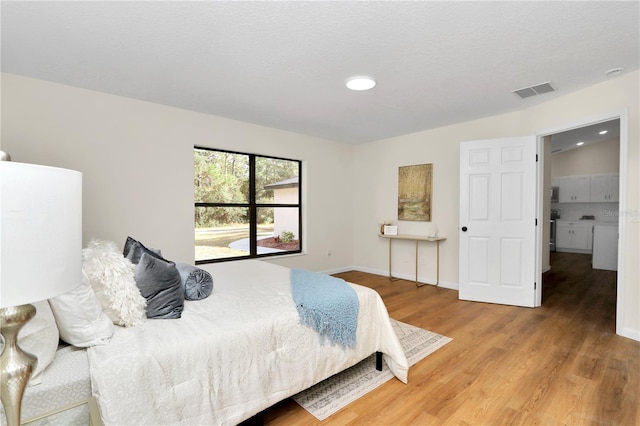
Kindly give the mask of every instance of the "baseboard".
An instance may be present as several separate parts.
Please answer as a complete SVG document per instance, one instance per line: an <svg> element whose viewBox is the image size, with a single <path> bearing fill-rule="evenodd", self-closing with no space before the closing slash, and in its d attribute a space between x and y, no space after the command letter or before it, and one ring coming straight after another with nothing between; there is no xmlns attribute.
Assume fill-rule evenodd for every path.
<svg viewBox="0 0 640 426"><path fill-rule="evenodd" d="M320 273L326 274L330 275L335 274L352 271L355 270L354 267L350 266L346 267L338 268L328 270L320 271Z"/></svg>
<svg viewBox="0 0 640 426"><path fill-rule="evenodd" d="M367 267L353 266L352 270L374 274L374 275L387 276L387 278L389 274L388 270L383 270L368 268ZM458 290L458 283L453 283L441 280L440 279L438 286L444 288L455 290ZM394 278L403 279L409 281L415 281L415 275L403 274L393 274ZM426 283L429 285L435 285L429 283L435 283L436 279L435 277L424 277L418 276L418 281L421 283Z"/></svg>
<svg viewBox="0 0 640 426"><path fill-rule="evenodd" d="M617 334L623 337L625 337L636 341L640 341L640 330L635 330L628 328L622 328Z"/></svg>
<svg viewBox="0 0 640 426"><path fill-rule="evenodd" d="M542 270L543 273L547 272L551 270L551 266L550 264L545 266L544 266Z"/></svg>
<svg viewBox="0 0 640 426"><path fill-rule="evenodd" d="M592 250L576 249L557 248L556 251L557 252L575 253L582 254L592 254Z"/></svg>

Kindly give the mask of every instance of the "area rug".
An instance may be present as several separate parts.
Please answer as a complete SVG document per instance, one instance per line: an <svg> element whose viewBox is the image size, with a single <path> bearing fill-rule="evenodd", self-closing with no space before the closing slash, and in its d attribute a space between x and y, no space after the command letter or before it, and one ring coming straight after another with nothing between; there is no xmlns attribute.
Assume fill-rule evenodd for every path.
<svg viewBox="0 0 640 426"><path fill-rule="evenodd" d="M352 367L294 396L293 399L301 406L319 420L323 420L384 383L394 377L387 365L383 362L383 370L378 372L375 368L375 354ZM410 367L423 359L452 340L451 338L444 336L392 319L391 322L403 348Z"/></svg>

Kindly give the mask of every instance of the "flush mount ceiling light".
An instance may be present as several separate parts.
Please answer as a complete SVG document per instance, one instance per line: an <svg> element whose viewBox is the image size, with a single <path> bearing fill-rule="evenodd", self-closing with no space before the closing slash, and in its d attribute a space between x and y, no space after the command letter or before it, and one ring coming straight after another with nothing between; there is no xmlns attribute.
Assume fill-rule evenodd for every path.
<svg viewBox="0 0 640 426"><path fill-rule="evenodd" d="M354 76L347 79L345 83L348 88L355 91L362 91L372 89L376 84L375 80L371 77L367 76Z"/></svg>
<svg viewBox="0 0 640 426"><path fill-rule="evenodd" d="M624 71L624 68L620 67L618 67L609 70L605 72L605 76L609 76L608 77L612 76L616 76L620 74Z"/></svg>
<svg viewBox="0 0 640 426"><path fill-rule="evenodd" d="M602 135L606 134L608 131L606 130L602 130L604 131L600 131L599 134Z"/></svg>

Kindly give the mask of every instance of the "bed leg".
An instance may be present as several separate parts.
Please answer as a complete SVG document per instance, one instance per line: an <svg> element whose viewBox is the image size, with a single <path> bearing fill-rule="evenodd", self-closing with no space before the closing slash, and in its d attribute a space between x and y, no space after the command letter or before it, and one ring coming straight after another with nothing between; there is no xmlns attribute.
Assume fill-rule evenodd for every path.
<svg viewBox="0 0 640 426"><path fill-rule="evenodd" d="M241 422L238 426L262 426L264 425L263 412L260 412L252 417Z"/></svg>
<svg viewBox="0 0 640 426"><path fill-rule="evenodd" d="M382 360L383 362L382 352L377 351L376 354L376 370L378 371L382 371Z"/></svg>

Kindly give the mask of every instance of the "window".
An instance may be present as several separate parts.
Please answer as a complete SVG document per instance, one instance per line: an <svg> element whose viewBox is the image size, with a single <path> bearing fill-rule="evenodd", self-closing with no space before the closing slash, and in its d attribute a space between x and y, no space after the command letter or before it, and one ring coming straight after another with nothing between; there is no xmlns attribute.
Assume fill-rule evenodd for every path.
<svg viewBox="0 0 640 426"><path fill-rule="evenodd" d="M194 152L195 230L195 261L199 263L281 255L301 252L302 243L300 161L195 147Z"/></svg>

